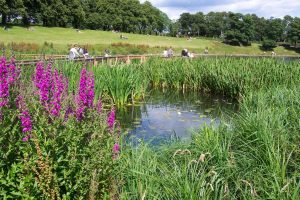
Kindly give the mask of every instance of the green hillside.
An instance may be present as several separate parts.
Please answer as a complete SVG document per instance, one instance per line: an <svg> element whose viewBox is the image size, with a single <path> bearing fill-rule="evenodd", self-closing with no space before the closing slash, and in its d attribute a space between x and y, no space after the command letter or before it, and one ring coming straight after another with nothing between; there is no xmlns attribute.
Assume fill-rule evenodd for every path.
<svg viewBox="0 0 300 200"><path fill-rule="evenodd" d="M265 53L259 48L259 44L254 43L249 47L243 47L226 45L220 41L207 38L192 38L190 41L185 38L178 38L162 36L138 35L139 34L118 33L105 31L85 30L78 31L70 28L51 28L36 26L29 29L18 26L13 26L6 30L0 29L0 46L10 47L12 42L15 51L26 53L52 53L63 54L68 53L69 47L72 44L87 45L88 48L91 54L98 55L103 53L104 49L109 49L114 54L131 54L154 53L161 53L163 49L171 47L174 48L176 53L180 53L181 49L186 48L196 53L203 53L205 47L208 47L209 53L226 54L255 54L260 55ZM282 47L276 47L275 52L279 55L297 55L297 53L286 49ZM120 39L120 34L129 39ZM271 52L265 52L267 55Z"/></svg>

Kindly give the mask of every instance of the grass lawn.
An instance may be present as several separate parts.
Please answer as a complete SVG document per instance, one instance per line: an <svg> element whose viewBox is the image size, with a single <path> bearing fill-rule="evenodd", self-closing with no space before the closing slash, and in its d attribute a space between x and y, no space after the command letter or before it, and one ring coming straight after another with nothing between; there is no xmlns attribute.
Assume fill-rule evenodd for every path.
<svg viewBox="0 0 300 200"><path fill-rule="evenodd" d="M120 33L115 33L106 31L86 30L80 30L78 33L75 29L69 28L52 28L36 26L32 27L32 31L20 26L11 26L8 31L4 31L2 27L0 30L0 46L6 45L12 42L19 44L24 43L36 44L36 48L32 50L24 49L19 51L29 53L41 53L42 51L48 53L68 53L69 45L75 44L88 45L88 48L91 54L102 54L105 49L110 49L113 54L129 54L156 53L161 53L163 49L170 47L174 48L176 53L180 53L181 49L186 48L196 53L203 53L205 47L208 47L209 53L228 54L255 54L259 55L265 53L259 49L259 44L254 43L249 47L240 47L227 45L218 40L208 39L204 38L188 40L185 38L178 38L162 36L150 36L144 35L123 33L123 35L129 39L123 40L120 39ZM276 47L275 52L279 55L300 55L295 52L288 50L282 47ZM53 44L53 48L45 47L45 42ZM272 53L266 52L267 55Z"/></svg>

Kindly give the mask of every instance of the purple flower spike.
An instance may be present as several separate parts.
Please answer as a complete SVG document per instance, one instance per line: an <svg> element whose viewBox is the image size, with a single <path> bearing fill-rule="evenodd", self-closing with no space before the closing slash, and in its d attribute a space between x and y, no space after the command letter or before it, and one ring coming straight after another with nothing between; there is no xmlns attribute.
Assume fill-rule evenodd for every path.
<svg viewBox="0 0 300 200"><path fill-rule="evenodd" d="M41 89L41 85L43 77L44 71L43 62L38 62L36 66L35 72L34 81L35 86L39 89Z"/></svg>
<svg viewBox="0 0 300 200"><path fill-rule="evenodd" d="M113 107L110 112L109 116L107 120L107 123L111 131L112 131L115 121L115 110Z"/></svg>
<svg viewBox="0 0 300 200"><path fill-rule="evenodd" d="M76 109L76 116L78 120L82 120L85 112L86 108L92 108L93 106L94 98L95 94L94 89L94 77L92 73L88 73L86 69L84 67L81 72L81 74L79 86L79 91L76 97L77 108Z"/></svg>
<svg viewBox="0 0 300 200"><path fill-rule="evenodd" d="M3 56L0 61L0 108L6 106L8 103L9 92L8 75L8 70L6 64L6 60Z"/></svg>
<svg viewBox="0 0 300 200"><path fill-rule="evenodd" d="M62 97L64 90L65 87L64 82L64 76L61 74L60 76L55 68L53 76L53 84L51 90L52 96L50 104L50 112L52 116L54 116L58 117L60 114Z"/></svg>
<svg viewBox="0 0 300 200"><path fill-rule="evenodd" d="M73 109L69 106L65 113L64 119L65 123L67 120L68 122L69 116L73 114Z"/></svg>
<svg viewBox="0 0 300 200"><path fill-rule="evenodd" d="M28 135L23 138L22 139L23 142L28 142L28 140L29 140L31 136L29 135Z"/></svg>
<svg viewBox="0 0 300 200"><path fill-rule="evenodd" d="M118 154L119 154L120 150L120 145L117 143L115 143L113 149L113 153Z"/></svg>
<svg viewBox="0 0 300 200"><path fill-rule="evenodd" d="M22 112L21 113L20 117L21 121L21 124L23 128L22 130L25 134L25 132L29 132L32 131L32 126L30 116L28 111L26 110Z"/></svg>
<svg viewBox="0 0 300 200"><path fill-rule="evenodd" d="M11 61L8 67L8 82L9 84L13 84L15 81L17 77L17 72L16 68L15 61L14 59L11 59Z"/></svg>
<svg viewBox="0 0 300 200"><path fill-rule="evenodd" d="M30 116L25 102L22 96L20 95L19 95L16 100L17 108L19 109L20 113L19 117L20 117L22 129L22 132L28 132L32 131L32 125Z"/></svg>
<svg viewBox="0 0 300 200"><path fill-rule="evenodd" d="M102 103L101 98L99 98L97 104L97 110L100 115L102 111Z"/></svg>
<svg viewBox="0 0 300 200"><path fill-rule="evenodd" d="M94 76L92 72L88 74L87 83L86 97L87 101L87 107L92 108L95 95L94 86L95 82L94 84Z"/></svg>

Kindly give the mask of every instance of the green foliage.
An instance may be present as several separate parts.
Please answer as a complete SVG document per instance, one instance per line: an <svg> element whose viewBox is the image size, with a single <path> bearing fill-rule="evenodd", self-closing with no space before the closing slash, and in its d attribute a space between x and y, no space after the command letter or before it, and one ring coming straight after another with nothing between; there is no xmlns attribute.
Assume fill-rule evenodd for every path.
<svg viewBox="0 0 300 200"><path fill-rule="evenodd" d="M287 32L288 38L290 40L291 44L295 46L296 47L300 40L300 18L296 18L298 17L294 18L289 25L288 34Z"/></svg>
<svg viewBox="0 0 300 200"><path fill-rule="evenodd" d="M267 50L273 50L273 47L274 49L277 45L276 41L272 40L271 40L265 39L267 40L263 40L262 45L262 49Z"/></svg>
<svg viewBox="0 0 300 200"><path fill-rule="evenodd" d="M225 42L232 45L250 45L253 37L253 22L251 16L247 15L244 16L238 13L237 14L231 13L228 14L227 24L227 28L225 32Z"/></svg>
<svg viewBox="0 0 300 200"><path fill-rule="evenodd" d="M69 96L65 95L63 98L63 107L59 117L54 117L50 116L48 111L42 106L30 79L34 70L23 68L21 72L21 79L17 85L10 90L10 101L8 106L1 110L3 113L3 118L0 122L0 128L1 132L0 137L0 198L6 199L101 199L110 192L113 179L115 164L113 157L112 148L118 137L111 131L107 127L107 113L103 112L100 114L93 108L86 110L83 121L78 121L74 115L70 115L68 120L65 116L66 111L69 106L75 110L75 105L72 104L74 96ZM22 131L20 116L20 111L16 108L15 97L19 94L24 96L30 114L33 130L26 134L30 134L30 138L28 142L21 141L26 136Z"/></svg>
<svg viewBox="0 0 300 200"><path fill-rule="evenodd" d="M300 95L299 84L300 66L298 61L284 62L273 59L235 59L203 59L198 61L177 61L182 68L194 69L198 65L203 69L191 74L202 74L204 82L209 90L240 92L241 98L239 111L232 120L222 124L218 127L205 127L195 133L191 141L187 143L179 142L171 142L155 148L142 144L136 148L124 147L120 158L119 173L119 196L123 199L242 199L298 199L300 195L299 173L300 169L299 164L299 122L300 102L298 96ZM159 66L155 66L152 62L152 70L158 70L168 63L164 62ZM164 80L165 75L156 76L155 81ZM174 66L174 71L179 70ZM186 73L180 74L185 77Z"/></svg>

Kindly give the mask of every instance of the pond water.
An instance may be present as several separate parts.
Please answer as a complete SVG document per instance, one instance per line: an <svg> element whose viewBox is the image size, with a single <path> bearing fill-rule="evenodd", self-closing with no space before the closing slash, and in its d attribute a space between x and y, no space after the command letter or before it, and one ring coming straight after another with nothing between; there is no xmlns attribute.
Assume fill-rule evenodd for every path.
<svg viewBox="0 0 300 200"><path fill-rule="evenodd" d="M221 118L225 120L231 117L238 108L237 104L221 96L204 95L198 92L179 92L168 90L153 90L146 98L144 102L135 103L135 105L128 105L122 108L118 108L116 113L117 119L120 122L123 132L127 133L126 140L134 144L143 141L154 145L168 140L175 137L185 140L190 139L192 132L206 125L210 125L217 126L220 122Z"/></svg>

